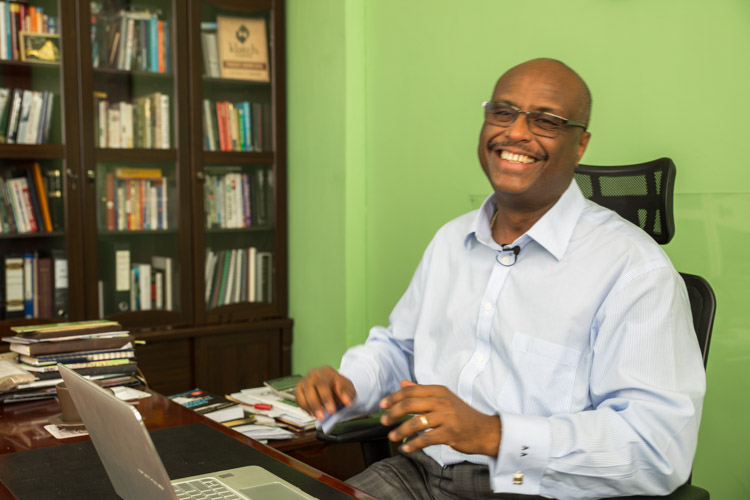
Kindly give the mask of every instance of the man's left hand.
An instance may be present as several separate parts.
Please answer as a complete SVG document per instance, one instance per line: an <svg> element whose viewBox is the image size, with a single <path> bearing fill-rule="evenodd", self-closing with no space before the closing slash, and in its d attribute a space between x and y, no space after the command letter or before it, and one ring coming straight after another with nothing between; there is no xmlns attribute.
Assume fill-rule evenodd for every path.
<svg viewBox="0 0 750 500"><path fill-rule="evenodd" d="M494 457L498 455L501 433L501 422L499 416L487 415L472 408L445 387L436 385L419 385L403 380L400 390L382 399L379 406L388 411L381 418L382 425L390 425L410 414L416 415L390 432L388 436L391 441L397 442L412 436L400 449L405 452L412 452L432 445L445 444L460 452L471 454L482 454Z"/></svg>

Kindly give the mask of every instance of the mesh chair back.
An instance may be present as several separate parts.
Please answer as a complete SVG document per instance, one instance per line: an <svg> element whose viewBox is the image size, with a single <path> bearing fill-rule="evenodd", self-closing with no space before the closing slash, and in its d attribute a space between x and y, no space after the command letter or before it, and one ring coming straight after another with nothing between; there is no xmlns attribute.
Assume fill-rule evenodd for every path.
<svg viewBox="0 0 750 500"><path fill-rule="evenodd" d="M712 288L705 279L699 276L685 273L680 273L686 285L689 297L695 330L703 357L704 367L706 366L713 324L716 308L716 299Z"/></svg>
<svg viewBox="0 0 750 500"><path fill-rule="evenodd" d="M668 158L661 158L645 163L621 166L605 166L579 165L575 172L575 178L585 197L616 212L648 233L660 244L667 244L674 235L673 204L673 193L676 171L674 163Z"/></svg>

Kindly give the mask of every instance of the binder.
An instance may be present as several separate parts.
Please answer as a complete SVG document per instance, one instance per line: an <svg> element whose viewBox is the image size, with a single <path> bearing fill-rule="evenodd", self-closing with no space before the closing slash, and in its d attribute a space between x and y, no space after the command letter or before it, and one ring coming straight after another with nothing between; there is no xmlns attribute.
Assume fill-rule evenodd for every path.
<svg viewBox="0 0 750 500"><path fill-rule="evenodd" d="M53 318L68 318L68 262L65 253L61 250L52 250L53 296Z"/></svg>
<svg viewBox="0 0 750 500"><path fill-rule="evenodd" d="M132 310L131 297L131 288L135 289L131 284L131 254L130 245L125 242L113 242L107 245L102 245L102 251L99 262L100 266L99 274L102 279L104 288L103 295L103 303L105 315L120 313Z"/></svg>

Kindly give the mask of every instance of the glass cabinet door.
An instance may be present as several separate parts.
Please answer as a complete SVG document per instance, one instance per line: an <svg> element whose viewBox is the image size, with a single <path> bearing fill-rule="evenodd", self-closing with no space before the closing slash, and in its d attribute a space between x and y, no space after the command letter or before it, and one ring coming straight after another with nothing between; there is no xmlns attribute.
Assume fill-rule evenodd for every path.
<svg viewBox="0 0 750 500"><path fill-rule="evenodd" d="M276 56L274 37L280 9L272 9L272 2L246 2L204 1L192 7L191 29L201 34L191 37L193 81L197 82L192 93L192 106L199 111L197 122L203 126L193 134L194 168L200 181L194 194L197 200L195 216L202 220L196 251L200 264L193 271L202 276L201 294L196 301L196 309L205 311L204 319L208 323L286 315L286 280L285 229L284 215L280 210L284 203L279 194L284 168L277 153L279 141L277 120L282 97L280 77L274 63Z"/></svg>
<svg viewBox="0 0 750 500"><path fill-rule="evenodd" d="M83 99L90 99L89 120L84 119L84 176L87 182L87 206L96 208L85 212L89 225L87 244L98 258L86 263L95 280L89 279L88 304L95 304L89 316L116 317L129 326L146 325L150 327L177 324L187 321L183 316L185 295L182 290L185 265L189 258L184 218L180 217L182 200L180 171L183 163L178 147L181 133L179 120L181 89L179 74L181 63L175 45L181 42L179 8L173 0L89 0L90 39L83 41L82 81Z"/></svg>
<svg viewBox="0 0 750 500"><path fill-rule="evenodd" d="M68 278L70 233L65 210L76 210L75 182L67 183L70 154L75 155L75 141L72 152L65 148L66 123L76 123L75 108L66 118L62 95L65 72L75 73L75 50L63 45L72 44L70 36L61 37L61 30L72 20L70 15L62 19L58 0L33 0L26 2L0 1L0 321L35 320L59 320L80 316L83 310L81 301L71 300L72 293ZM80 289L80 283L74 282L74 292ZM73 268L81 263L74 256Z"/></svg>

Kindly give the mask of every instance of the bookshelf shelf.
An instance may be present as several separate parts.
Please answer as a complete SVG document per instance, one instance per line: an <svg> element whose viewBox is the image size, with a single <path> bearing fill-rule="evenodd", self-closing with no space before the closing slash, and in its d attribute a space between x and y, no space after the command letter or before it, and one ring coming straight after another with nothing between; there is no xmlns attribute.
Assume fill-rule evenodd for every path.
<svg viewBox="0 0 750 500"><path fill-rule="evenodd" d="M276 162L275 155L273 152L256 152L234 151L208 151L202 150L202 160L205 165L225 165L241 163L252 164L272 164Z"/></svg>
<svg viewBox="0 0 750 500"><path fill-rule="evenodd" d="M66 150L64 146L59 144L2 144L0 147L2 150L2 158L13 159L64 159Z"/></svg>
<svg viewBox="0 0 750 500"><path fill-rule="evenodd" d="M174 77L173 73L169 72L162 73L158 72L133 70L124 70L112 68L93 68L94 74L98 77L102 77L122 79L136 78L143 79L165 80L169 80Z"/></svg>
<svg viewBox="0 0 750 500"><path fill-rule="evenodd" d="M132 148L95 148L94 152L96 163L173 163L177 160L178 154L176 149L154 149Z"/></svg>
<svg viewBox="0 0 750 500"><path fill-rule="evenodd" d="M225 229L217 228L209 228L205 229L206 236L221 235L227 235L240 233L253 232L270 232L274 231L274 226L267 226L253 226L241 228L229 228Z"/></svg>
<svg viewBox="0 0 750 500"><path fill-rule="evenodd" d="M12 240L35 239L48 239L63 238L67 235L62 231L55 231L51 232L40 232L24 233L4 234L0 234L0 240Z"/></svg>

